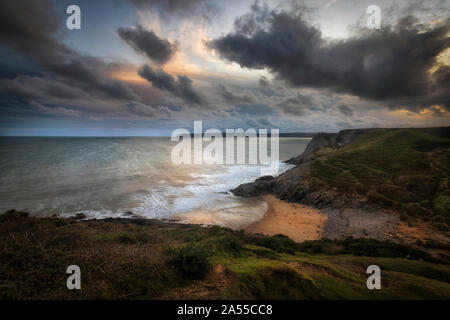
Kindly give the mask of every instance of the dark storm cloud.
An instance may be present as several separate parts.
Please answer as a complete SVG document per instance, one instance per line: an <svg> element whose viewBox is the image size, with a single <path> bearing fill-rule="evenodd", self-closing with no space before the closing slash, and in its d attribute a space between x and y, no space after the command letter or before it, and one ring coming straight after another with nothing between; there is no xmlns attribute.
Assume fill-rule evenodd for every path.
<svg viewBox="0 0 450 320"><path fill-rule="evenodd" d="M136 115L144 117L154 118L162 116L169 118L172 116L172 112L166 107L161 106L155 107L150 106L143 104L139 102L131 102L126 105L126 106L130 112Z"/></svg>
<svg viewBox="0 0 450 320"><path fill-rule="evenodd" d="M230 111L238 116L240 116L244 115L252 117L261 116L274 115L275 113L274 109L267 105L263 104L244 104L240 105L236 105L236 107Z"/></svg>
<svg viewBox="0 0 450 320"><path fill-rule="evenodd" d="M47 76L39 77L24 75L20 75L11 80L0 80L0 83L3 88L7 89L8 93L20 98L31 100L40 99L45 99L48 97L63 99L89 99L90 95L79 88L71 86L62 82L55 81L52 77Z"/></svg>
<svg viewBox="0 0 450 320"><path fill-rule="evenodd" d="M269 117L261 117L259 118L255 118L247 119L246 122L251 128L260 129L267 128L276 127L276 126Z"/></svg>
<svg viewBox="0 0 450 320"><path fill-rule="evenodd" d="M240 94L232 92L231 90L224 85L218 85L216 89L218 94L220 95L227 104L231 104L233 105L241 103L252 103L256 100L251 95L247 94Z"/></svg>
<svg viewBox="0 0 450 320"><path fill-rule="evenodd" d="M170 42L166 39L161 38L156 35L153 31L144 30L140 25L135 28L119 28L117 32L122 39L134 49L137 53L141 53L145 54L148 58L160 65L164 64L169 61L177 49L177 45Z"/></svg>
<svg viewBox="0 0 450 320"><path fill-rule="evenodd" d="M361 31L360 35L343 41L327 42L316 27L309 25L299 13L280 11L269 11L267 7L253 5L252 12L236 20L234 32L210 42L209 46L217 51L223 58L237 63L242 67L254 69L266 68L293 87L329 88L338 92L350 93L362 97L374 100L393 101L399 99L415 100L425 104L430 103L448 104L448 88L438 79L448 79L450 73L447 67L441 67L433 76L429 76L429 69L435 64L437 55L450 46L450 40L447 35L450 30L450 22L436 26L432 29L416 23L411 17L401 19L397 25L379 30ZM424 108L424 104L414 108Z"/></svg>
<svg viewBox="0 0 450 320"><path fill-rule="evenodd" d="M169 92L176 96L184 99L187 103L201 105L205 103L204 97L197 93L193 87L193 81L188 77L184 75L178 75L176 80L172 75L167 73L160 69L155 71L149 65L145 65L139 69L138 74L144 79L152 83L152 86Z"/></svg>
<svg viewBox="0 0 450 320"><path fill-rule="evenodd" d="M20 52L33 54L37 59L42 60L61 59L71 52L65 46L58 43L54 37L57 33L62 20L53 9L52 4L50 0L37 1L29 0L23 0L19 1L2 1L0 13L0 36L1 44L12 48Z"/></svg>
<svg viewBox="0 0 450 320"><path fill-rule="evenodd" d="M437 87L441 86L445 88L450 88L450 66L442 66L433 74L433 78L435 79L434 83L437 84L436 90L440 89Z"/></svg>
<svg viewBox="0 0 450 320"><path fill-rule="evenodd" d="M267 87L268 87L270 83L269 84L269 80L264 76L262 76L259 78L259 82L260 86Z"/></svg>
<svg viewBox="0 0 450 320"><path fill-rule="evenodd" d="M122 82L117 80L114 80L102 75L103 70L107 67L104 62L99 59L87 57L74 57L70 62L52 65L49 69L50 71L66 78L69 83L75 84L86 92L88 92L95 96L102 98L112 98L124 100L137 99L137 97L129 87Z"/></svg>
<svg viewBox="0 0 450 320"><path fill-rule="evenodd" d="M307 96L300 94L295 95L297 96L287 98L278 104L277 107L282 110L283 110L284 113L289 114L300 116L305 115L308 113L308 108L311 108L313 106L313 102L311 98Z"/></svg>
<svg viewBox="0 0 450 320"><path fill-rule="evenodd" d="M217 14L220 10L218 5L212 0L128 0L133 4L140 9L146 9L155 11L165 18L170 18L171 15L186 16L191 16L193 15L200 16L209 20L210 20L213 15Z"/></svg>
<svg viewBox="0 0 450 320"><path fill-rule="evenodd" d="M426 1L420 0L409 0L405 2L405 6L398 8L403 15L408 14L413 15L411 14L418 15L428 13L432 13L433 16L438 17L442 15L445 16L449 9L449 4L447 0L435 0L431 1L431 0ZM395 1L390 9L395 12L395 6L398 5Z"/></svg>
<svg viewBox="0 0 450 320"><path fill-rule="evenodd" d="M51 74L51 77L47 77L41 83L41 87L45 81L46 89L43 92L48 92L55 96L70 96L68 86L79 95L79 89L90 95L90 98L107 98L125 100L134 100L139 99L131 89L122 82L108 78L104 74L107 64L100 59L80 55L57 40L59 31L62 25L62 17L53 9L52 2L48 0L37 1L29 0L21 0L19 1L2 1L2 8L0 12L0 43L28 59L39 66L40 77L36 75L35 79L42 80L42 74ZM64 88L64 92L58 92L58 88ZM8 84L14 87L14 82Z"/></svg>
<svg viewBox="0 0 450 320"><path fill-rule="evenodd" d="M352 109L346 105L344 104L340 105L337 108L339 111L340 112L346 116L348 116L350 117L354 115L354 113L353 109Z"/></svg>

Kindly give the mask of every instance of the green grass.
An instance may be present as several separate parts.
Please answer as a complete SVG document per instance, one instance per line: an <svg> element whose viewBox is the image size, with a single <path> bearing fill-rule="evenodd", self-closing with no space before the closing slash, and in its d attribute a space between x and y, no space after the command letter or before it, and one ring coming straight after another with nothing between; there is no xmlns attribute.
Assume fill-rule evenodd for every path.
<svg viewBox="0 0 450 320"><path fill-rule="evenodd" d="M393 243L366 239L325 240L296 243L284 236L271 237L260 235L252 235L224 228L179 225L148 220L113 219L82 221L74 219L32 218L20 213L11 212L0 220L0 299L156 299L160 298L191 299L425 299L433 298L450 299L450 266L444 261L437 260L422 251ZM367 290L365 283L367 278L366 267L373 264L380 265L382 272L382 290ZM66 267L73 264L81 267L82 290L69 291L66 287ZM422 245L448 251L448 247L441 243L431 242Z"/></svg>
<svg viewBox="0 0 450 320"><path fill-rule="evenodd" d="M397 210L403 212L405 217L431 219L436 216L446 217L434 224L444 231L448 226L450 215L450 197L448 183L450 172L450 138L440 131L425 129L373 129L368 131L351 144L339 149L323 153L318 153L312 164L310 181L312 186L319 190L334 187L340 192L355 195L374 205Z"/></svg>

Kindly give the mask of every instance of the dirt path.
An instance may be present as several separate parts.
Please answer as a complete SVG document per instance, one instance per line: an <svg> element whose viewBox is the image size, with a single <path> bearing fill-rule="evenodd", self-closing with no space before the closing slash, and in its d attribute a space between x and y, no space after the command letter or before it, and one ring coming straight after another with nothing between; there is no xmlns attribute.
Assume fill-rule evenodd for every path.
<svg viewBox="0 0 450 320"><path fill-rule="evenodd" d="M224 295L232 286L236 281L236 276L228 269L222 265L217 265L210 272L204 280L197 280L192 284L183 288L177 288L157 298L161 300L184 300L188 299L190 300L194 299L207 300L216 300L227 299Z"/></svg>

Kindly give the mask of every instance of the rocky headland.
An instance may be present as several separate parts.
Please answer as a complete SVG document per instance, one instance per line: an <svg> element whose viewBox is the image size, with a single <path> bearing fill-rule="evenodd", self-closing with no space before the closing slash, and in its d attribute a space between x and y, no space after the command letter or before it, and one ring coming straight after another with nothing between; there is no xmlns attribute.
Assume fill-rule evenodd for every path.
<svg viewBox="0 0 450 320"><path fill-rule="evenodd" d="M426 221L430 227L439 230L447 241L450 206L448 186L450 150L449 127L441 128L407 129L366 129L344 130L337 133L320 133L314 136L304 152L300 155L287 161L296 166L276 177L265 176L231 190L235 195L246 197L273 195L282 200L313 206L327 213L328 217L323 236L327 238L341 238L349 236L382 239L395 239L395 229L402 223L412 224L416 221Z"/></svg>

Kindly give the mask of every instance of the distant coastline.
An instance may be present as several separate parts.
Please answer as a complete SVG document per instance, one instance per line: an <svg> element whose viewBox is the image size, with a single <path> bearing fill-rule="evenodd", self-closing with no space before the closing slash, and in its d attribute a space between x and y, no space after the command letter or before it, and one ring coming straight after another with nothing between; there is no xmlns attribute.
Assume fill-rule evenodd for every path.
<svg viewBox="0 0 450 320"><path fill-rule="evenodd" d="M294 132L292 133L279 133L279 137L282 138L292 137L301 138L311 138L318 134L316 131L316 133L310 132ZM267 136L270 137L271 135L271 133L269 129L267 132ZM226 133L222 133L222 137L226 137ZM194 137L194 133L191 133L191 137ZM258 131L256 135L259 137L259 134Z"/></svg>

